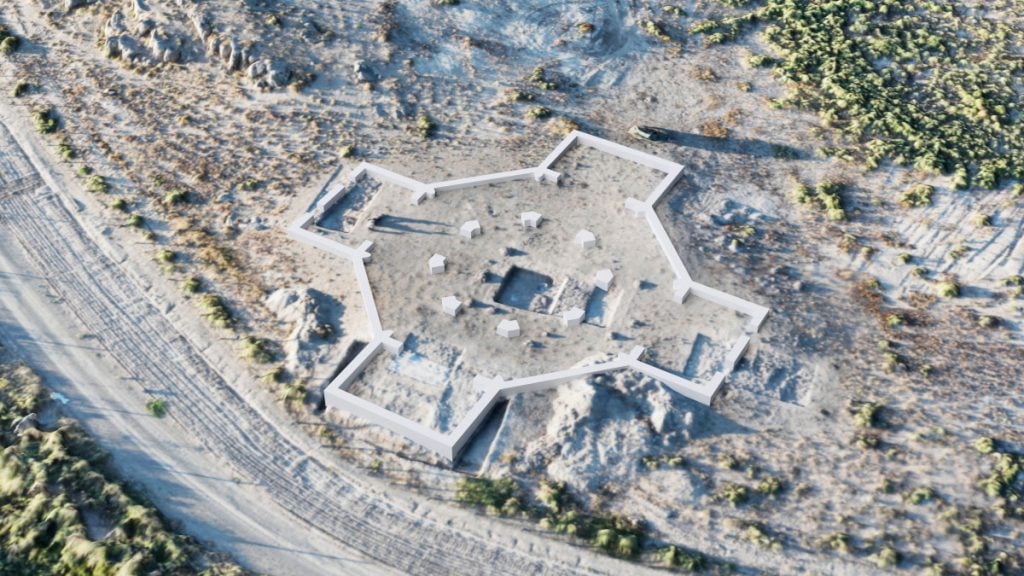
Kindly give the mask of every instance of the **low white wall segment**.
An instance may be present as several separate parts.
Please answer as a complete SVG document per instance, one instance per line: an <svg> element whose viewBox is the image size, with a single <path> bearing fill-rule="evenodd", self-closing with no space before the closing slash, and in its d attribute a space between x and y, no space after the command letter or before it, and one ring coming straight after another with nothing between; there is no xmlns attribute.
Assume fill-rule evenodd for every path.
<svg viewBox="0 0 1024 576"><path fill-rule="evenodd" d="M674 165L675 167L670 171L668 171L667 175L648 197L646 203L653 208L658 203L665 193L675 185L681 176L683 171L683 167L679 165Z"/></svg>
<svg viewBox="0 0 1024 576"><path fill-rule="evenodd" d="M465 446L473 437L476 431L490 413L494 407L501 398L494 391L485 392L463 418L456 429L447 435L448 447L447 458L454 462L458 457Z"/></svg>
<svg viewBox="0 0 1024 576"><path fill-rule="evenodd" d="M608 140L574 130L577 142L610 154L668 174L673 173L681 166L675 163L658 157Z"/></svg>
<svg viewBox="0 0 1024 576"><path fill-rule="evenodd" d="M383 331L378 310L375 303L367 273L362 259L353 261L354 269L361 296L362 301L369 320L372 332L375 338L381 335Z"/></svg>
<svg viewBox="0 0 1024 576"><path fill-rule="evenodd" d="M338 389L329 389L324 391L326 404L332 407L338 407L375 424L388 429L438 453L451 457L451 439L446 435L397 414L348 392Z"/></svg>
<svg viewBox="0 0 1024 576"><path fill-rule="evenodd" d="M669 261L671 267L676 276L689 282L692 280L676 249L672 243L667 233L663 227L654 210L649 210L644 214L662 252Z"/></svg>
<svg viewBox="0 0 1024 576"><path fill-rule="evenodd" d="M767 308L693 281L653 207L677 183L683 172L682 165L588 134L574 130L536 167L426 184L366 162L358 165L341 184L333 187L288 228L288 234L299 241L351 261L372 335L371 340L328 385L324 392L327 407L347 411L394 432L454 462L497 403L515 394L551 388L567 381L622 370L633 370L660 382L677 393L708 406L720 391L726 377L740 361L769 312ZM644 201L628 197L624 206L633 216L645 218L663 254L668 260L676 279L672 287L673 298L681 302L689 292L749 317L743 333L732 345L720 370L714 373L709 382L701 384L642 361L644 347L636 345L630 353L620 353L613 360L548 373L509 380L476 376L472 385L481 395L455 429L445 435L345 391L351 384L381 352L399 354L404 344L382 326L367 272L372 243L365 242L357 249L316 233L316 223L366 175L408 190L415 205L442 192L501 182L530 179L557 183L562 175L551 167L575 145L584 145L667 174ZM457 314L462 305L453 295L442 299L442 313ZM562 319L569 326L583 321L584 310L577 308L563 313ZM614 277L610 270L601 270L594 284L608 290ZM505 335L513 337L519 334L518 323L507 320ZM577 244L587 247L595 245L594 235L584 230L590 238L574 238ZM436 261L430 261L427 269L440 272ZM476 231L468 234L471 238L481 231L477 222ZM524 213L521 218L524 228L529 226Z"/></svg>
<svg viewBox="0 0 1024 576"><path fill-rule="evenodd" d="M713 391L711 392L706 391L704 386L697 384L690 380L678 376L662 369L638 360L634 360L630 363L630 367L662 383L670 388L674 391L690 399L706 405L711 405Z"/></svg>
<svg viewBox="0 0 1024 576"><path fill-rule="evenodd" d="M326 392L333 389L345 390L355 380L382 349L383 345L381 339L377 338L368 343L329 384L325 391Z"/></svg>
<svg viewBox="0 0 1024 576"><path fill-rule="evenodd" d="M561 141L556 147L545 159L539 166L540 169L547 170L551 170L551 167L576 143L579 132L574 130Z"/></svg>
<svg viewBox="0 0 1024 576"><path fill-rule="evenodd" d="M380 180L391 183L411 191L422 192L427 195L433 192L429 185L381 167L371 164L363 164L366 173Z"/></svg>
<svg viewBox="0 0 1024 576"><path fill-rule="evenodd" d="M516 170L490 174L432 183L427 185L436 192L447 192L461 189L470 188L491 184L511 181L537 179L537 170L533 168Z"/></svg>
<svg viewBox="0 0 1024 576"><path fill-rule="evenodd" d="M592 375L606 373L621 370L627 367L626 362L618 359L611 361L534 376L515 379L503 382L495 387L504 396L547 389L568 381Z"/></svg>
<svg viewBox="0 0 1024 576"><path fill-rule="evenodd" d="M751 317L751 320L746 329L749 331L757 331L768 314L768 309L764 307L732 295L707 286L699 283L695 282L691 284L691 293L720 305L740 312Z"/></svg>

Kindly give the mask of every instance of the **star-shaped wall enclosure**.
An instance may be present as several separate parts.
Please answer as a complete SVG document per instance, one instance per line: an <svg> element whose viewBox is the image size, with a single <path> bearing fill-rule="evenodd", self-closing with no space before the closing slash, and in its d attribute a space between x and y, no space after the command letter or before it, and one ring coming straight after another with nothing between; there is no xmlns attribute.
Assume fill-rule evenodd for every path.
<svg viewBox="0 0 1024 576"><path fill-rule="evenodd" d="M326 407L344 410L401 435L454 461L498 402L518 393L548 389L563 383L599 374L629 369L649 377L690 399L709 406L768 314L767 308L693 281L655 211L655 206L681 177L683 166L576 130L566 137L537 167L433 183L421 182L369 163L361 163L345 180L324 193L310 210L293 223L288 232L295 239L352 262L373 338L328 385L324 392ZM407 190L412 205L435 201L436 194L506 182L533 181L556 188L562 175L551 167L576 145L589 147L665 175L645 199L627 198L620 208L625 215L644 220L671 270L672 286L664 291L665 301L681 305L692 294L737 313L746 319L740 336L734 341L718 368L706 382L698 382L644 360L646 349L638 345L609 359L549 372L510 379L482 374L474 376L473 387L480 397L457 424L447 432L431 428L352 393L347 390L377 356L384 353L401 354L404 342L394 337L394 327L383 326L367 267L372 265L373 242L367 240L354 247L317 233L318 222L362 180L367 177ZM466 310L455 296L444 297L437 311L456 318ZM542 212L523 211L521 225L524 230L546 226ZM506 318L500 321L495 338L519 336L519 322ZM458 232L463 241L470 241L481 233L479 221L467 221ZM581 229L573 239L581 250L596 246L593 234ZM577 307L562 313L561 323L567 327L582 321L582 311ZM430 274L444 274L447 259L436 253L429 260ZM610 270L600 270L594 283L606 290L613 277Z"/></svg>

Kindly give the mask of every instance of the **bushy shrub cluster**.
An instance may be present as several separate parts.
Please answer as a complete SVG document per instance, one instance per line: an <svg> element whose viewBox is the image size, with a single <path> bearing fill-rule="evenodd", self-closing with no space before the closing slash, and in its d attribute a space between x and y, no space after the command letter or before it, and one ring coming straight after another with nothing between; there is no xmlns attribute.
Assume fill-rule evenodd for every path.
<svg viewBox="0 0 1024 576"><path fill-rule="evenodd" d="M1009 19L990 13L1000 7L986 5L958 6L959 2L883 0L764 0L724 18L697 22L689 28L711 44L733 40L756 24L764 24L763 36L779 57L774 61L757 58L756 64L770 64L775 74L791 88L789 95L775 103L815 111L826 125L834 127L849 138L843 147L825 150L830 154L863 161L870 168L886 159L930 172L952 174L956 187L996 188L1006 180L1024 178L1024 126L1019 119L1019 82L1024 64L1017 54L1023 32Z"/></svg>

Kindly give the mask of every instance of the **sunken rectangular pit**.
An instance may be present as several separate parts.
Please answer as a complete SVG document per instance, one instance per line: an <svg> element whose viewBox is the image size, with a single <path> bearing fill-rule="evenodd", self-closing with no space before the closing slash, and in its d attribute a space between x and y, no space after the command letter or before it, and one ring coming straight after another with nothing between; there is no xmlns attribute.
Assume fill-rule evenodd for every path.
<svg viewBox="0 0 1024 576"><path fill-rule="evenodd" d="M551 294L554 283L551 277L521 267L513 266L503 278L494 297L495 302L519 309L546 314L550 313L552 298Z"/></svg>

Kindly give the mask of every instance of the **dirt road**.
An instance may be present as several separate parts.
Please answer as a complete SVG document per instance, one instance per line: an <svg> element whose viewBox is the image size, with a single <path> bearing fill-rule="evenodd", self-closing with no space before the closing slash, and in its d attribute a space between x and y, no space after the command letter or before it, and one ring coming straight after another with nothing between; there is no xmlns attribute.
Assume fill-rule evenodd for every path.
<svg viewBox="0 0 1024 576"><path fill-rule="evenodd" d="M638 568L462 510L423 500L315 454L315 445L300 432L280 426L252 405L211 365L125 271L110 258L76 218L76 201L52 190L55 186L40 168L40 150L22 131L16 139L0 124L0 339L41 373L53 389L68 398L67 411L79 419L111 451L124 474L144 486L158 507L183 523L188 532L235 556L240 563L257 571L278 574L384 573L433 574L607 573ZM171 410L164 420L148 416L143 408L148 394L166 397Z"/></svg>

